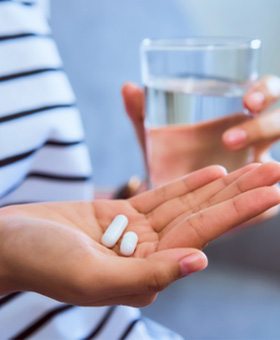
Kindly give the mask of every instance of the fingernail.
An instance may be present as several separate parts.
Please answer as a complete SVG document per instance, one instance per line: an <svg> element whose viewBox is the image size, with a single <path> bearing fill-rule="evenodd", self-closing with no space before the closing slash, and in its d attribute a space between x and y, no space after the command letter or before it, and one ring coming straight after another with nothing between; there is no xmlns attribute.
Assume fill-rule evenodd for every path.
<svg viewBox="0 0 280 340"><path fill-rule="evenodd" d="M262 92L258 91L252 93L247 96L247 104L249 104L249 109L251 109L255 111L261 110L265 101L265 96Z"/></svg>
<svg viewBox="0 0 280 340"><path fill-rule="evenodd" d="M270 94L271 95L275 97L276 97L280 96L280 78L276 77L270 77L266 82L266 86Z"/></svg>
<svg viewBox="0 0 280 340"><path fill-rule="evenodd" d="M223 138L226 143L232 145L240 145L244 143L247 137L247 134L245 130L241 129L234 129L230 130L224 134Z"/></svg>
<svg viewBox="0 0 280 340"><path fill-rule="evenodd" d="M183 277L195 272L200 271L206 268L208 263L208 262L207 258L205 254L201 252L202 253L197 252L199 253L194 253L184 258L180 261L180 264L181 274Z"/></svg>

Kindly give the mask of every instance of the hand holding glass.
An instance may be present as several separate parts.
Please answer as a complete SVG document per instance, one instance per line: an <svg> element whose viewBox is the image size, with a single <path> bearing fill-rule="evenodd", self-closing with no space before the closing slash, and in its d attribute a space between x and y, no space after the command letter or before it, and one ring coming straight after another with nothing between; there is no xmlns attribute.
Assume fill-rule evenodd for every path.
<svg viewBox="0 0 280 340"><path fill-rule="evenodd" d="M222 134L226 129L250 118L250 114L243 109L243 95L248 87L258 76L258 57L261 44L259 40L251 40L227 38L208 39L166 40L151 41L145 39L142 44L142 75L146 93L145 123L147 151L147 161L149 169L150 181L152 185L159 185L190 172L212 164L221 164L231 171L249 163L253 157L251 148L239 151L228 151L222 143Z"/></svg>

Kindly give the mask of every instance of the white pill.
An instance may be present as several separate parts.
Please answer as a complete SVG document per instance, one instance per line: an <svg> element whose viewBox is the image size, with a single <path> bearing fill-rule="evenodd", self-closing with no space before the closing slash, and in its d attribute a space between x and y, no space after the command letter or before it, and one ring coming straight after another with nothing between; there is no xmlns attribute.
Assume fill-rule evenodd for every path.
<svg viewBox="0 0 280 340"><path fill-rule="evenodd" d="M101 241L103 245L109 248L112 248L118 241L122 235L128 224L128 218L124 215L117 215L113 220L106 230L102 237Z"/></svg>
<svg viewBox="0 0 280 340"><path fill-rule="evenodd" d="M121 254L125 256L129 256L133 254L136 248L138 241L138 237L136 233L131 231L130 231L126 233L125 233L121 241L120 250Z"/></svg>

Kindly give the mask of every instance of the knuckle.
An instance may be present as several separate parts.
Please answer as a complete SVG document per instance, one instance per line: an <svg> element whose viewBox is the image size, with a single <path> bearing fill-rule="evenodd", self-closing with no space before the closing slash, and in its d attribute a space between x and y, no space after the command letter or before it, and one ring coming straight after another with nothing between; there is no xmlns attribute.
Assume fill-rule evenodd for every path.
<svg viewBox="0 0 280 340"><path fill-rule="evenodd" d="M238 194L240 194L244 192L244 189L242 185L242 181L241 183L237 178L237 181L235 183L235 187Z"/></svg>
<svg viewBox="0 0 280 340"><path fill-rule="evenodd" d="M189 228L193 233L198 242L198 246L200 247L204 247L208 242L208 240L205 234L204 229L204 216L202 212L203 211L198 211L195 215L195 217L189 219L188 224L189 224Z"/></svg>
<svg viewBox="0 0 280 340"><path fill-rule="evenodd" d="M240 215L240 205L237 197L234 197L231 202L232 202L232 207L234 211L234 214L238 216Z"/></svg>
<svg viewBox="0 0 280 340"><path fill-rule="evenodd" d="M263 119L263 117L262 117L254 119L250 122L251 124L251 135L253 135L257 137L259 139L264 139L266 136L266 124L264 124Z"/></svg>
<svg viewBox="0 0 280 340"><path fill-rule="evenodd" d="M271 111L261 115L250 121L251 124L249 133L252 135L256 136L256 139L260 140L264 140L270 138L278 138L279 136L280 111L280 109L276 109L276 110Z"/></svg>
<svg viewBox="0 0 280 340"><path fill-rule="evenodd" d="M264 115L260 116L259 120L261 121L261 125L265 127L266 129L270 130L278 135L279 133L280 112L280 109L276 109L269 112L268 112ZM268 130L267 132L269 132Z"/></svg>
<svg viewBox="0 0 280 340"><path fill-rule="evenodd" d="M231 182L230 178L227 176L221 178L222 184L222 188L227 187Z"/></svg>
<svg viewBox="0 0 280 340"><path fill-rule="evenodd" d="M163 185L160 189L160 196L161 196L163 201L166 201L168 197L168 192L167 185Z"/></svg>
<svg viewBox="0 0 280 340"><path fill-rule="evenodd" d="M183 183L185 187L185 192L191 192L192 190L192 189L189 182L189 177L187 174L187 176L183 178Z"/></svg>
<svg viewBox="0 0 280 340"><path fill-rule="evenodd" d="M168 286L168 281L169 281L167 276L168 276L166 268L165 267L164 269L162 264L159 264L157 269L158 270L152 273L150 281L147 288L149 293L157 293L161 291Z"/></svg>
<svg viewBox="0 0 280 340"><path fill-rule="evenodd" d="M215 204L216 197L214 196L207 198L204 202L198 205L197 206L195 210L192 212L196 213L213 205L214 204Z"/></svg>
<svg viewBox="0 0 280 340"><path fill-rule="evenodd" d="M180 196L178 198L182 205L184 209L191 210L192 212L195 208L195 194L193 193L187 193L186 195Z"/></svg>

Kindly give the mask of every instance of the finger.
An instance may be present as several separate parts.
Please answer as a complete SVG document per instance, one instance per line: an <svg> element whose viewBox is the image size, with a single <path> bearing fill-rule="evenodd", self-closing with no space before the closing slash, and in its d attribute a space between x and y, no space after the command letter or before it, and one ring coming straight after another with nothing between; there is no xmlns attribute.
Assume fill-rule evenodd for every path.
<svg viewBox="0 0 280 340"><path fill-rule="evenodd" d="M195 212L200 210L201 206L205 207L210 205L210 199L219 192L224 189L238 178L243 174L249 172L256 167L261 166L259 164L252 163L229 174L229 175L222 177L186 194L175 198L165 202L152 211L148 216L149 221L153 227L157 232L161 232L165 227L168 228L166 231L173 227L173 223L178 223L181 217L182 213L185 216L191 212ZM172 225L169 224L172 222Z"/></svg>
<svg viewBox="0 0 280 340"><path fill-rule="evenodd" d="M122 295L136 295L156 293L160 291L174 281L192 273L204 269L207 265L207 258L203 253L196 249L184 249L177 249L167 250L153 254L146 258L136 258L110 257L110 261L103 267L104 274L108 279L104 281L102 288L103 294L105 293L108 298L113 298Z"/></svg>
<svg viewBox="0 0 280 340"><path fill-rule="evenodd" d="M266 76L261 79L254 84L244 96L244 104L247 109L252 112L257 113L263 111L278 100L280 96L280 78L276 76L270 75L271 76Z"/></svg>
<svg viewBox="0 0 280 340"><path fill-rule="evenodd" d="M266 186L270 186L275 184L279 182L280 178L280 164L276 162L271 162L259 166L249 172L245 173L237 178L236 180L212 197L210 201L210 205L216 204L229 199L242 193L259 187Z"/></svg>
<svg viewBox="0 0 280 340"><path fill-rule="evenodd" d="M262 187L248 191L237 196L201 211L191 216L167 233L160 242L159 249L164 249L172 247L178 247L189 246L197 248L202 248L209 242L217 238L221 235L233 228L241 224L262 213L268 209L280 203L280 192L278 188L274 187Z"/></svg>
<svg viewBox="0 0 280 340"><path fill-rule="evenodd" d="M256 117L230 129L225 132L222 137L225 146L232 150L236 150L241 149L260 142L268 142L268 145L280 137L280 109L266 113L262 114Z"/></svg>
<svg viewBox="0 0 280 340"><path fill-rule="evenodd" d="M140 212L146 214L150 212L158 206L167 201L197 189L200 187L205 185L218 178L225 176L226 172L225 168L218 166L211 166L201 169L183 177L158 188L145 192L130 199L130 203Z"/></svg>
<svg viewBox="0 0 280 340"><path fill-rule="evenodd" d="M272 208L267 210L263 213L251 219L240 225L241 229L243 227L251 226L255 224L260 223L267 220L272 218L279 214L279 205L276 206L272 207Z"/></svg>
<svg viewBox="0 0 280 340"><path fill-rule="evenodd" d="M137 122L145 120L144 119L144 95L143 90L136 85L132 83L127 83L123 85L122 90L122 94L125 106L126 109L128 114L131 118L132 120Z"/></svg>
<svg viewBox="0 0 280 340"><path fill-rule="evenodd" d="M131 120L134 127L140 144L145 151L145 143L144 120L144 95L143 90L134 84L130 83L126 83L122 88L122 95L126 111Z"/></svg>

